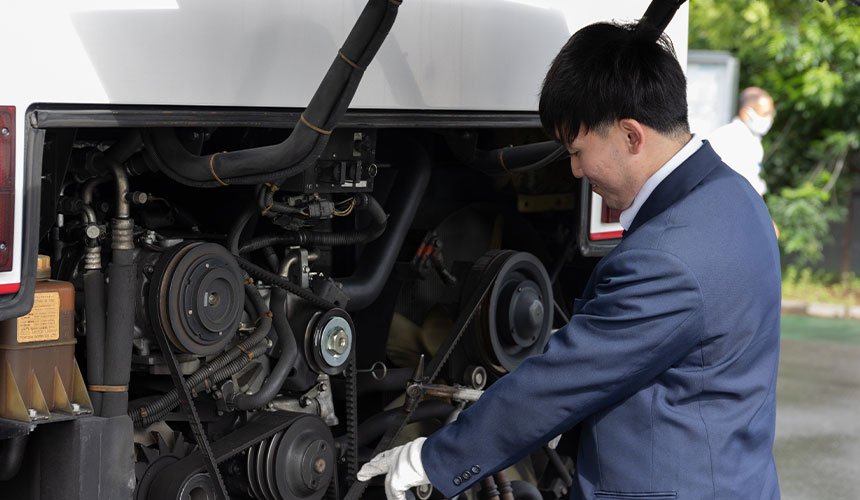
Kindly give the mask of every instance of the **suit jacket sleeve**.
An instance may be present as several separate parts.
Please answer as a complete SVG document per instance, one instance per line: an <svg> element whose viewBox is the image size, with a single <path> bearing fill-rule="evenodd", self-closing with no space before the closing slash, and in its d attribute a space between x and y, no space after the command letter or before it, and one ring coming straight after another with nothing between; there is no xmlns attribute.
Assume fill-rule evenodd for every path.
<svg viewBox="0 0 860 500"><path fill-rule="evenodd" d="M568 324L552 335L545 353L527 359L515 370L492 385L477 402L461 414L457 421L441 429L426 441L422 450L422 462L433 485L449 498L472 486L485 475L505 468L590 415L627 398L682 358L700 342L703 329L703 302L697 279L682 261L668 252L649 249L635 249L608 256L595 271L594 285Z"/></svg>

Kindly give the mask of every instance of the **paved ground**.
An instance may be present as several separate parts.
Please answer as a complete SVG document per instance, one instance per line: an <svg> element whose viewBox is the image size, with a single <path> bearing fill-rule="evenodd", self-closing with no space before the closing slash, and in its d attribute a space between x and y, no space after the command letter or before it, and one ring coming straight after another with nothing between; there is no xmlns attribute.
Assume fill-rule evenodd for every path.
<svg viewBox="0 0 860 500"><path fill-rule="evenodd" d="M781 355L777 392L777 420L775 453L783 500L860 500L860 322L856 321L789 316L783 316Z"/></svg>

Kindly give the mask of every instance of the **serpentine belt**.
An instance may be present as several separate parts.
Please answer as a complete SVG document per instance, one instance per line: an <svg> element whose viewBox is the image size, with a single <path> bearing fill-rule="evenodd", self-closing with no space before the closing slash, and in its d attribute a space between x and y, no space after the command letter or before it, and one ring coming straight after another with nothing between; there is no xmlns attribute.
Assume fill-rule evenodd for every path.
<svg viewBox="0 0 860 500"><path fill-rule="evenodd" d="M196 440L210 476L216 487L216 492L219 500L230 500L222 477L219 471L210 446L195 406L194 406L192 393L181 372L179 363L175 356L169 340L162 328L155 328L159 346L168 365L182 407L188 418L189 423Z"/></svg>
<svg viewBox="0 0 860 500"><path fill-rule="evenodd" d="M423 377L423 356L416 371L406 389L406 401L391 425L380 440L373 452L372 457L388 449L408 422L410 415L421 399L421 390L420 386L424 378L432 382L437 376L465 331L471 323L477 311L487 294L493 286L499 271L506 260L517 252L511 251L503 251L493 254L478 284L462 309L453 328L439 348L427 367L428 377ZM359 500L367 486L368 482L356 481L349 488L344 500Z"/></svg>

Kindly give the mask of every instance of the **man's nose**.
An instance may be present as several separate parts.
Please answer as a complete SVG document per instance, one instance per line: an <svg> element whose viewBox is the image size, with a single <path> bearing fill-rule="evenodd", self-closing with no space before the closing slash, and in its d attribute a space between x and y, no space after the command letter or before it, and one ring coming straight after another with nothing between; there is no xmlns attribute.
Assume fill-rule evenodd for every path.
<svg viewBox="0 0 860 500"><path fill-rule="evenodd" d="M578 159L572 156L570 159L570 163L572 174L577 178L581 178L585 175L580 167Z"/></svg>

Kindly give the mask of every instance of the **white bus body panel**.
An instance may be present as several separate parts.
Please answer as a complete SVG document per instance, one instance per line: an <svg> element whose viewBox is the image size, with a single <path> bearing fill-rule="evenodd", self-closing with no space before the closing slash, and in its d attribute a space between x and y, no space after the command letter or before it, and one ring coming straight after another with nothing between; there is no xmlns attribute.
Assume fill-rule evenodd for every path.
<svg viewBox="0 0 860 500"><path fill-rule="evenodd" d="M0 105L16 105L16 190L14 262L12 272L0 273L0 286L20 282L22 191L26 109L35 102L98 105L163 105L299 108L305 107L366 2L357 0L3 0L3 75L0 79ZM368 109L474 111L535 111L540 84L551 60L570 35L584 25L603 20L633 21L644 13L649 0L586 1L560 0L404 0L390 34L364 76L351 107ZM667 30L682 62L686 61L688 13L684 4Z"/></svg>

